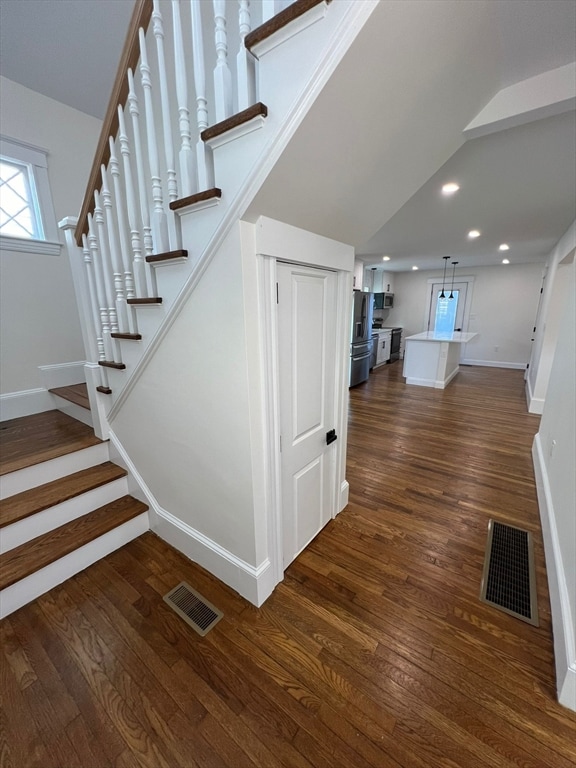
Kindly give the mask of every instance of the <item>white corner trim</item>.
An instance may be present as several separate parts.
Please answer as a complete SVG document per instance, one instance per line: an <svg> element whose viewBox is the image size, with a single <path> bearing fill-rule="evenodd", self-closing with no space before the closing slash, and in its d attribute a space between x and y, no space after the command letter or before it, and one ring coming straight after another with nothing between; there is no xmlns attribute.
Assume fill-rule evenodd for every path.
<svg viewBox="0 0 576 768"><path fill-rule="evenodd" d="M328 7L327 2L323 2L315 6L305 13L291 21L291 22L261 42L253 46L250 51L258 60L267 53L302 31L325 17Z"/></svg>
<svg viewBox="0 0 576 768"><path fill-rule="evenodd" d="M510 362L504 361L479 360L466 358L461 361L461 365L479 366L500 368L509 369L519 369L524 370L526 367L526 363Z"/></svg>
<svg viewBox="0 0 576 768"><path fill-rule="evenodd" d="M0 249L8 251L19 252L50 256L60 256L62 248L62 244L58 241L44 240L40 240L29 238L21 238L4 235L0 235Z"/></svg>
<svg viewBox="0 0 576 768"><path fill-rule="evenodd" d="M526 379L525 389L528 411L530 413L540 415L543 413L545 402L544 398L535 398L533 394L531 381L529 375Z"/></svg>
<svg viewBox="0 0 576 768"><path fill-rule="evenodd" d="M563 706L576 711L576 640L574 632L574 620L567 587L554 511L553 501L539 433L534 438L532 452L542 530L551 607L558 699Z"/></svg>
<svg viewBox="0 0 576 768"><path fill-rule="evenodd" d="M192 560L200 565L256 606L260 606L272 592L277 582L274 578L272 565L268 557L258 566L252 566L166 510L162 508L133 463L115 433L110 429L109 439L132 478L139 487L150 508L150 528L165 541Z"/></svg>
<svg viewBox="0 0 576 768"><path fill-rule="evenodd" d="M0 421L4 421L47 411L54 409L54 402L52 397L46 388L36 388L34 389L26 390L4 394L0 395Z"/></svg>
<svg viewBox="0 0 576 768"><path fill-rule="evenodd" d="M341 512L349 503L349 492L350 488L347 480L344 480L341 485L339 505L337 513Z"/></svg>
<svg viewBox="0 0 576 768"><path fill-rule="evenodd" d="M262 115L257 115L251 119L217 136L204 142L212 149L215 149L239 138L262 128L266 123L266 118Z"/></svg>
<svg viewBox="0 0 576 768"><path fill-rule="evenodd" d="M51 389L85 382L86 378L84 369L85 361L71 362L38 366L41 378L46 388Z"/></svg>

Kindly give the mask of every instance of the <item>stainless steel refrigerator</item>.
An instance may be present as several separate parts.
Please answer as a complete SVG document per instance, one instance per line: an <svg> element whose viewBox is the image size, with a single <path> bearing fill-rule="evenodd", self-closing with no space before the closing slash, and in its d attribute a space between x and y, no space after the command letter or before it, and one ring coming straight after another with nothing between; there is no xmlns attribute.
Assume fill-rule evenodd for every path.
<svg viewBox="0 0 576 768"><path fill-rule="evenodd" d="M350 373L350 387L355 386L367 380L369 376L370 362L372 347L372 320L373 294L354 290L351 335L351 343L350 352L351 356Z"/></svg>

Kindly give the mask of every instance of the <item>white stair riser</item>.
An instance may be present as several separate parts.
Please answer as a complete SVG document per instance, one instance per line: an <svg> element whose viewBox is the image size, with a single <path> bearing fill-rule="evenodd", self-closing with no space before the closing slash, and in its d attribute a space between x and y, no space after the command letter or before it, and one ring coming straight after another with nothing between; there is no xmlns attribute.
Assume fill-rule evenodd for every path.
<svg viewBox="0 0 576 768"><path fill-rule="evenodd" d="M6 527L0 531L0 552L4 553L58 527L67 523L113 501L129 493L127 478L123 477L86 492L76 497L60 503Z"/></svg>
<svg viewBox="0 0 576 768"><path fill-rule="evenodd" d="M44 462L4 475L0 479L0 500L63 477L73 473L102 463L109 460L108 443L105 442Z"/></svg>
<svg viewBox="0 0 576 768"><path fill-rule="evenodd" d="M89 543L13 585L3 590L0 594L0 619L5 617L96 562L149 530L148 512L145 512Z"/></svg>
<svg viewBox="0 0 576 768"><path fill-rule="evenodd" d="M61 412L91 427L93 426L93 422L92 415L90 410L67 400L57 395L52 394L56 408Z"/></svg>

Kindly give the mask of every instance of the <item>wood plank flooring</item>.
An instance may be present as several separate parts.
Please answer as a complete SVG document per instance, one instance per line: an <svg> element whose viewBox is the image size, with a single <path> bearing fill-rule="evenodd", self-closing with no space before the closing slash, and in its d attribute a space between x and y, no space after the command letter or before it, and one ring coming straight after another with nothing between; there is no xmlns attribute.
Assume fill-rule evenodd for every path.
<svg viewBox="0 0 576 768"><path fill-rule="evenodd" d="M286 571L285 579L261 610L255 608L153 535L146 534L4 620L0 626L3 726L0 759L2 766L56 768L159 768L511 768L568 768L576 766L576 716L556 703L549 604L530 453L539 418L526 414L522 371L466 367L445 391L404 386L399 363L378 369L367 384L351 390L348 475L351 503ZM477 601L489 516L529 528L535 537L541 627L535 628ZM182 579L189 582L226 615L204 639L198 636L162 602L162 596Z"/></svg>
<svg viewBox="0 0 576 768"><path fill-rule="evenodd" d="M103 442L95 436L92 428L57 410L53 410L0 423L0 475L5 474L92 446Z"/></svg>

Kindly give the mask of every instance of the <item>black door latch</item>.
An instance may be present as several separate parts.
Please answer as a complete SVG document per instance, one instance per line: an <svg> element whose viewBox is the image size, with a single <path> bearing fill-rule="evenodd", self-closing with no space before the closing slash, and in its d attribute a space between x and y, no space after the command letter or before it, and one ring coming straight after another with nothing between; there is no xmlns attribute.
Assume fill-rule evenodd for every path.
<svg viewBox="0 0 576 768"><path fill-rule="evenodd" d="M326 433L326 444L328 445L337 440L336 430L332 429Z"/></svg>

